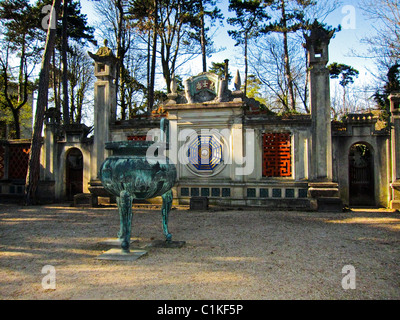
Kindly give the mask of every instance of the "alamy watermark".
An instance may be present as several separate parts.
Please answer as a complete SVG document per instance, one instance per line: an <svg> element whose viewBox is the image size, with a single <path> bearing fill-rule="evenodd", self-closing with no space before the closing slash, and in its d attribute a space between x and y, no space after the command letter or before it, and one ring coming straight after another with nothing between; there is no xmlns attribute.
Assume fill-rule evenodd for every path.
<svg viewBox="0 0 400 320"><path fill-rule="evenodd" d="M356 8L352 5L345 5L344 7L343 5L341 12L344 16L341 21L341 25L343 29L356 29Z"/></svg>
<svg viewBox="0 0 400 320"><path fill-rule="evenodd" d="M356 289L356 271L354 266L350 265L345 265L342 269L342 274L346 274L345 275L342 279L342 283L341 281L342 287L345 290L353 289L352 290Z"/></svg>
<svg viewBox="0 0 400 320"><path fill-rule="evenodd" d="M42 282L41 282L43 290L55 290L56 288L56 270L54 266L50 265L46 265L42 268L41 273L46 275L42 278Z"/></svg>

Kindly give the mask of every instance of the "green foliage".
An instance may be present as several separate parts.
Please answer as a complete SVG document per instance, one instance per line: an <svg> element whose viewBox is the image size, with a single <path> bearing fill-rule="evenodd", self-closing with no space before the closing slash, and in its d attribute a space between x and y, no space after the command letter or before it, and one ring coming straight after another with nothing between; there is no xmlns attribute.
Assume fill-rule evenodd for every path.
<svg viewBox="0 0 400 320"><path fill-rule="evenodd" d="M348 113L348 109L346 106L346 87L350 84L354 83L354 77L358 77L359 71L355 69L350 66L343 64L339 64L335 62L327 66L330 76L331 79L340 79L339 82L343 89L343 108L342 112L347 113ZM336 118L336 114L334 117Z"/></svg>
<svg viewBox="0 0 400 320"><path fill-rule="evenodd" d="M40 33L36 25L40 17L41 12L27 0L17 0L15 1L0 1L0 19L2 30L0 63L1 74L0 89L1 94L0 104L3 114L3 120L12 124L11 136L18 139L21 138L21 123L23 131L27 116L31 119L31 107L28 102L32 91L32 83L30 83L29 78L35 64L39 58L39 54L41 49L37 42ZM32 122L28 118L29 128Z"/></svg>
<svg viewBox="0 0 400 320"><path fill-rule="evenodd" d="M2 24L4 27L3 34L6 40L10 42L11 45L19 46L22 41L26 41L27 36L31 39L38 37L38 21L42 21L40 19L41 12L36 7L31 5L29 0L16 0L12 1L2 0L0 3L0 17Z"/></svg>
<svg viewBox="0 0 400 320"><path fill-rule="evenodd" d="M266 99L262 97L261 93L260 92L262 82L254 75L249 75L247 79L247 97L249 98L253 98L261 103L261 105L266 107L267 103Z"/></svg>
<svg viewBox="0 0 400 320"><path fill-rule="evenodd" d="M298 111L293 109L288 109L290 110L283 110L276 115L284 117L286 116L295 115L299 115L302 113Z"/></svg>
<svg viewBox="0 0 400 320"><path fill-rule="evenodd" d="M204 21L206 17L210 21L210 25L214 25L218 21L223 21L223 16L220 9L216 5L217 1L211 0L198 0L191 3L193 11L188 16L191 26L192 31L189 31L189 38L194 40L201 44L202 28L204 28L205 44L208 54L209 55L212 50L213 44L212 38L207 35L211 28L205 26Z"/></svg>
<svg viewBox="0 0 400 320"><path fill-rule="evenodd" d="M387 77L386 81L383 86L382 89L378 89L373 95L374 99L377 103L381 110L384 110L386 115L390 112L390 102L388 98L391 92L400 92L400 65L396 63L392 66L389 69L386 76Z"/></svg>
<svg viewBox="0 0 400 320"><path fill-rule="evenodd" d="M304 18L304 9L310 6L314 6L316 3L316 1L306 0L266 0L265 4L274 11L278 12L279 18L268 24L262 31L264 33L276 32L281 33L290 33L306 29L310 23Z"/></svg>
<svg viewBox="0 0 400 320"><path fill-rule="evenodd" d="M67 4L67 25L68 23L67 34L68 38L73 40L83 45L88 41L96 45L97 44L94 38L94 28L88 25L87 18L86 14L81 13L81 6L80 1L69 0ZM56 39L57 47L61 47L62 23L62 19L59 19L57 25L57 35ZM36 6L40 12L44 5L51 5L53 1L51 0L39 0L36 5ZM62 12L62 7L59 11Z"/></svg>
<svg viewBox="0 0 400 320"><path fill-rule="evenodd" d="M255 0L247 1L243 0L229 0L229 11L234 11L237 17L228 18L227 22L232 26L237 28L234 30L229 30L228 33L235 41L236 39L236 45L244 44L246 39L257 37L262 29L266 27L265 21L271 18L267 13L263 1Z"/></svg>
<svg viewBox="0 0 400 320"><path fill-rule="evenodd" d="M224 77L225 75L225 64L224 62L218 63L220 62L212 62L212 66L209 68L209 72L213 73L221 77ZM232 76L229 72L228 74L228 83L231 81L232 77Z"/></svg>
<svg viewBox="0 0 400 320"><path fill-rule="evenodd" d="M16 139L19 138L29 138L29 136L24 136L24 132L26 133L30 132L32 125L32 101L29 99L19 110L19 119L21 135L17 137L12 110L9 106L6 100L3 92L0 92L0 122L10 125L10 129L8 138ZM11 101L14 108L18 105L17 94L11 94ZM32 93L35 88L34 84L30 83L28 90L29 96L32 96ZM17 87L16 83L11 83L12 91L15 91ZM2 76L0 79L0 88L2 88L1 83Z"/></svg>
<svg viewBox="0 0 400 320"><path fill-rule="evenodd" d="M161 90L155 90L154 95L154 105L153 110L156 110L169 99L166 92ZM132 110L132 115L136 115L143 114L145 111L147 107L147 100L146 100L140 105L136 105Z"/></svg>
<svg viewBox="0 0 400 320"><path fill-rule="evenodd" d="M350 84L354 83L354 78L359 76L359 71L355 69L350 66L343 64L339 64L335 62L327 66L329 71L331 80L332 79L338 79L340 76L340 80L339 83L342 87L346 87L349 83Z"/></svg>

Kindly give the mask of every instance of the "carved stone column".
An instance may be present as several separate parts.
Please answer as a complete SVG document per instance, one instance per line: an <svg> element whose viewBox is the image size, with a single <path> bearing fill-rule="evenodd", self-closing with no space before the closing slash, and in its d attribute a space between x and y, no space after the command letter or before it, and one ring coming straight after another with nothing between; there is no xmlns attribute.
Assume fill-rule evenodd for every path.
<svg viewBox="0 0 400 320"><path fill-rule="evenodd" d="M328 31L319 25L315 25L311 32L310 36L306 36L306 42L305 46L308 52L310 92L310 102L312 122L312 133L311 150L310 179L308 195L312 200L312 207L316 210L342 210L342 203L339 198L338 184L332 181L332 147L330 105L330 82L329 71L326 66L329 60L328 45L335 31Z"/></svg>
<svg viewBox="0 0 400 320"><path fill-rule="evenodd" d="M101 47L96 54L89 53L90 57L95 61L95 76L98 78L94 85L94 134L93 147L91 155L91 169L90 192L96 195L92 198L97 201L97 196L107 196L108 194L102 186L99 177L100 166L108 156L109 151L105 149L105 143L111 140L110 129L110 124L114 123L116 119L116 84L115 84L117 65L118 61L111 49L107 47L107 40L104 40L104 47Z"/></svg>

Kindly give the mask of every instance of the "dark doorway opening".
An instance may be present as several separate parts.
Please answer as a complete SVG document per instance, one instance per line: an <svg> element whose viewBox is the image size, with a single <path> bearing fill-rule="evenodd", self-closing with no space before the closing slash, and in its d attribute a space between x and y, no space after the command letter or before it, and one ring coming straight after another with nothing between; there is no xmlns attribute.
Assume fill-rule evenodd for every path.
<svg viewBox="0 0 400 320"><path fill-rule="evenodd" d="M356 143L350 148L349 155L349 204L352 206L375 206L374 182L373 165L373 156L371 148L367 144L361 143Z"/></svg>
<svg viewBox="0 0 400 320"><path fill-rule="evenodd" d="M73 196L83 192L83 157L82 153L79 149L73 148L68 152L66 160L66 195L68 200L73 200Z"/></svg>

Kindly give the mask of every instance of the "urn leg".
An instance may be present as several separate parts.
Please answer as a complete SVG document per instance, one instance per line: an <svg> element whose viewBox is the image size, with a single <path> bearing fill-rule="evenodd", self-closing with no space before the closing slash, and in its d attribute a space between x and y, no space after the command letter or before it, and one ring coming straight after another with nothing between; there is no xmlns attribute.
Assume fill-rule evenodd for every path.
<svg viewBox="0 0 400 320"><path fill-rule="evenodd" d="M122 252L129 253L130 240L131 232L132 210L132 204L133 198L125 191L121 191L120 196L121 197L117 197L117 202L119 210L120 220L120 230L118 234L119 240L120 238L121 244Z"/></svg>
<svg viewBox="0 0 400 320"><path fill-rule="evenodd" d="M163 231L166 238L166 241L171 241L172 237L168 230L168 216L172 206L173 195L171 190L170 190L165 193L162 196L163 201L161 213L162 213L162 219Z"/></svg>

